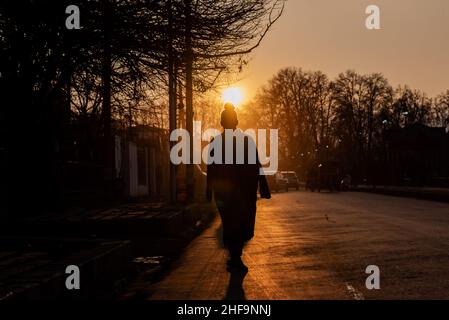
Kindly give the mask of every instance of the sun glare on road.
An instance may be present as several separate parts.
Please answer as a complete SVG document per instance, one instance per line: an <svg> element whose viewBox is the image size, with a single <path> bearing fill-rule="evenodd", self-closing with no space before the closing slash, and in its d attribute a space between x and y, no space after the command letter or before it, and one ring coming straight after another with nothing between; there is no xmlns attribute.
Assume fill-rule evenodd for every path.
<svg viewBox="0 0 449 320"><path fill-rule="evenodd" d="M223 89L222 95L222 99L224 103L231 103L236 107L240 106L240 105L243 101L243 92L241 88L235 87L231 87L224 90Z"/></svg>

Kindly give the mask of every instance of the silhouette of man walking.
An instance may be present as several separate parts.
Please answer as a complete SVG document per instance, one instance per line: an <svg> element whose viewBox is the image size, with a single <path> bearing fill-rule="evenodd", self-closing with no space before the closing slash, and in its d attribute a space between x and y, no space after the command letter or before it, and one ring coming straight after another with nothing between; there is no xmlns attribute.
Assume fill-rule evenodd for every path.
<svg viewBox="0 0 449 320"><path fill-rule="evenodd" d="M221 160L209 164L207 168L207 197L210 202L213 194L222 221L224 245L229 249L230 258L227 263L228 271L249 271L241 259L244 243L253 238L256 213L257 190L259 189L262 198L270 199L271 196L265 176L259 174L260 165L254 140L237 128L238 122L237 114L233 105L227 102L221 115L221 124L224 130L233 130L232 149L227 148L225 131L214 139L220 138L222 147ZM236 149L236 138L240 135L244 143L244 149ZM232 164L226 163L226 155L232 151ZM255 161L251 161L250 153L251 147L255 152ZM237 162L238 157L243 155L243 161ZM244 151L244 155L236 154L236 150L240 152ZM209 156L215 157L214 149Z"/></svg>

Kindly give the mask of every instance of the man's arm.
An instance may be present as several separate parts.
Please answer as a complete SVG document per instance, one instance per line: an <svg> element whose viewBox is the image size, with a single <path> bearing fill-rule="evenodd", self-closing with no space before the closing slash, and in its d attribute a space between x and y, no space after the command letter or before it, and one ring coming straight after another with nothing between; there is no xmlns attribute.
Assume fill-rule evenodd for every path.
<svg viewBox="0 0 449 320"><path fill-rule="evenodd" d="M214 184L215 174L215 164L211 162L211 157L213 157L213 151L214 153L213 149L212 151L209 155L209 164L207 164L207 168L206 171L207 175L206 190L206 198L210 203L212 200L212 196ZM212 138L211 143L215 140L213 139Z"/></svg>
<svg viewBox="0 0 449 320"><path fill-rule="evenodd" d="M262 166L259 159L259 155L256 147L256 154L258 181L259 193L260 191L261 198L267 199L271 199L271 194L267 180L265 175L260 175L260 168L262 168ZM252 143L254 143L255 144L253 140Z"/></svg>
<svg viewBox="0 0 449 320"><path fill-rule="evenodd" d="M213 177L212 179L213 171L213 165L207 165L207 174L206 193L206 197L209 202L213 201L212 200L213 184Z"/></svg>
<svg viewBox="0 0 449 320"><path fill-rule="evenodd" d="M259 175L259 189L261 197L262 198L267 199L271 199L271 193L269 189L268 183L265 175Z"/></svg>

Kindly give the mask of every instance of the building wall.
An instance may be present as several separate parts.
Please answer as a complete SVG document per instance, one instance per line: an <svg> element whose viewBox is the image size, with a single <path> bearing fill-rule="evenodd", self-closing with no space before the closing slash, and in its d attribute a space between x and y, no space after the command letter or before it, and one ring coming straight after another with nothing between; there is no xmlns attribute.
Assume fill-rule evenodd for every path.
<svg viewBox="0 0 449 320"><path fill-rule="evenodd" d="M128 145L129 169L129 196L134 197L140 197L149 196L148 173L148 148L144 147L139 147L135 142L129 142Z"/></svg>
<svg viewBox="0 0 449 320"><path fill-rule="evenodd" d="M157 199L164 199L168 197L169 188L168 184L169 178L169 164L170 166L168 135L165 130L147 126L138 126L127 129L126 138L121 138L121 148L116 146L119 149L124 150L122 159L116 159L116 168L121 164L122 171L121 178L122 176L126 185L125 191L127 196L134 197L144 197L148 196Z"/></svg>

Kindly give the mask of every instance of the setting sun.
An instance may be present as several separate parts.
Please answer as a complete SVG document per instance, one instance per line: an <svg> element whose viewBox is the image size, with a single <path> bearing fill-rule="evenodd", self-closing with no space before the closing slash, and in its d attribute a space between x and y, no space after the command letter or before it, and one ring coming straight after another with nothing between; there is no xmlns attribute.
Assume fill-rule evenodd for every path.
<svg viewBox="0 0 449 320"><path fill-rule="evenodd" d="M242 103L244 98L243 95L242 89L237 87L232 87L224 90L223 89L222 95L222 99L224 103L231 103L236 107L237 107Z"/></svg>

